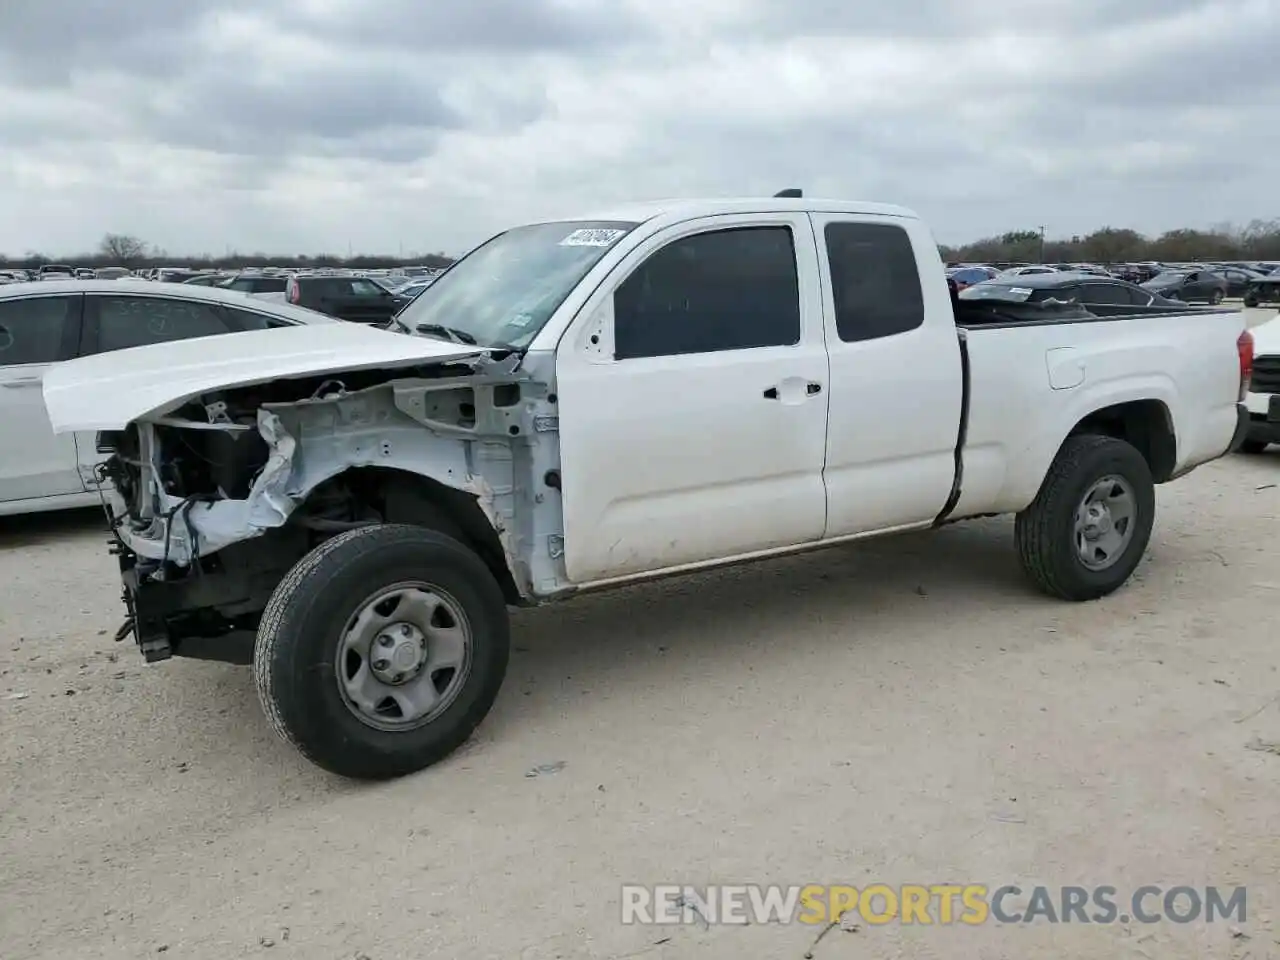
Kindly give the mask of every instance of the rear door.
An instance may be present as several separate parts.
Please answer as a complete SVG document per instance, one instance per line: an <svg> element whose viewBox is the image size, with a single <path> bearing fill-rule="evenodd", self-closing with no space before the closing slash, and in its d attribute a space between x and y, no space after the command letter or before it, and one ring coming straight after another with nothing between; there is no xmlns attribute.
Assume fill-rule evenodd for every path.
<svg viewBox="0 0 1280 960"><path fill-rule="evenodd" d="M943 509L952 488L963 390L963 372L950 298L942 281L926 290L921 284L922 264L938 262L937 246L921 224L890 217L812 214L820 261L827 345L830 357L829 422L824 475L828 504L825 537L833 538L930 521Z"/></svg>
<svg viewBox="0 0 1280 960"><path fill-rule="evenodd" d="M73 435L54 435L43 401L42 388L44 374L54 363L73 357L80 334L82 295L45 295L0 301L0 502L81 493L85 488L77 468L76 444Z"/></svg>

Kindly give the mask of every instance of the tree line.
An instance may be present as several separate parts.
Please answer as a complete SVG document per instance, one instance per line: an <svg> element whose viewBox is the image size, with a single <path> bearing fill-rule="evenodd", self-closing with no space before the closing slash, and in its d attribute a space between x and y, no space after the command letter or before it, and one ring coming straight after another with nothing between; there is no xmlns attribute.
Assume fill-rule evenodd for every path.
<svg viewBox="0 0 1280 960"><path fill-rule="evenodd" d="M1040 229L1020 229L959 246L939 245L940 255L949 262L1065 262L1114 263L1140 261L1173 261L1280 260L1280 219L1255 220L1244 226L1226 224L1208 229L1180 228L1151 237L1129 228L1104 227L1087 235L1067 238L1046 238ZM159 266L225 269L256 265L272 265L284 268L343 267L360 269L417 265L443 269L455 259L443 253L402 256L366 254L345 257L334 254L306 255L283 255L260 252L176 257L129 234L105 234L95 253L57 257L31 251L20 257L0 255L0 265L33 270L51 262L77 267L123 266L134 270Z"/></svg>
<svg viewBox="0 0 1280 960"><path fill-rule="evenodd" d="M1131 229L1105 227L1083 236L1074 236L1068 239L1046 239L1040 229L1021 229L982 239L960 246L940 246L941 255L949 262L978 262L1115 263L1149 261L1206 262L1241 260L1280 261L1280 219L1254 220L1243 227L1227 224L1208 229L1180 228L1151 237Z"/></svg>
<svg viewBox="0 0 1280 960"><path fill-rule="evenodd" d="M68 256L55 256L33 251L17 256L0 253L0 266L24 269L36 269L47 264L94 268L110 266L121 266L134 270L156 267L186 267L194 269L236 269L248 266L275 266L285 268L340 267L361 269L403 266L447 267L455 259L442 253L414 254L410 256L365 254L344 257L334 254L304 255L281 255L258 251L249 253L229 252L221 256L209 254L194 256L171 255L165 251L131 235L109 233L102 238L95 252Z"/></svg>

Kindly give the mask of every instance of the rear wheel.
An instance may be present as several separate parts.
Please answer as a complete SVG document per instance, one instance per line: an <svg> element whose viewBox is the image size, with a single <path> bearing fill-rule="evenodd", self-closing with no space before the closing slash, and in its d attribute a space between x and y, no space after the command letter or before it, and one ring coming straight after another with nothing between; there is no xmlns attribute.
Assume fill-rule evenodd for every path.
<svg viewBox="0 0 1280 960"><path fill-rule="evenodd" d="M377 525L350 531L330 539L302 559L278 586L264 611L255 648L254 671L262 706L278 733L316 764L332 772L353 778L384 779L417 771L443 759L469 738L494 703L505 673L509 652L508 622L503 595L492 573L470 548L438 532L408 525Z"/></svg>
<svg viewBox="0 0 1280 960"><path fill-rule="evenodd" d="M1015 537L1022 567L1037 586L1050 595L1073 601L1094 600L1110 593L1125 583L1138 565L1150 539L1154 517L1154 485L1148 465L1140 453L1128 443L1108 436L1082 435L1067 438L1053 462L1034 502L1016 516Z"/></svg>
<svg viewBox="0 0 1280 960"><path fill-rule="evenodd" d="M1215 289L1210 296L1210 304L1215 306L1221 304L1224 298L1223 292L1219 289Z"/></svg>
<svg viewBox="0 0 1280 960"><path fill-rule="evenodd" d="M1244 305L1251 308L1259 306L1259 297L1255 294L1247 293L1244 297Z"/></svg>
<svg viewBox="0 0 1280 960"><path fill-rule="evenodd" d="M1254 439L1246 439L1241 445L1240 450L1242 453L1254 455L1261 454L1265 452L1269 444L1267 442Z"/></svg>

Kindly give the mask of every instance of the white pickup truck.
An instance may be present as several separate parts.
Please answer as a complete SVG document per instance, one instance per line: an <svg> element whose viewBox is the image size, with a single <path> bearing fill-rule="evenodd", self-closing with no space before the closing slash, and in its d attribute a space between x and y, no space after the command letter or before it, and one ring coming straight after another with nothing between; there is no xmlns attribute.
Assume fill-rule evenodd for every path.
<svg viewBox="0 0 1280 960"><path fill-rule="evenodd" d="M981 516L1016 513L1016 549L1032 582L1063 600L1096 599L1123 585L1143 555L1153 526L1154 487L1238 446L1248 419L1240 402L1253 353L1239 311L1118 307L1105 317L1073 305L954 300L930 230L908 210L875 204L785 198L660 203L510 229L470 252L399 316L400 333L344 324L232 334L70 361L49 372L43 394L55 429L98 431L128 615L119 637L132 633L148 661L179 655L253 663L263 707L278 731L321 767L355 778L395 777L437 762L465 741L493 705L508 663L508 607L557 600L590 590Z"/></svg>
<svg viewBox="0 0 1280 960"><path fill-rule="evenodd" d="M1249 414L1249 421L1246 436L1241 446L1242 452L1253 454L1263 453L1270 444L1280 444L1280 315L1250 330L1254 343L1253 367L1245 404Z"/></svg>

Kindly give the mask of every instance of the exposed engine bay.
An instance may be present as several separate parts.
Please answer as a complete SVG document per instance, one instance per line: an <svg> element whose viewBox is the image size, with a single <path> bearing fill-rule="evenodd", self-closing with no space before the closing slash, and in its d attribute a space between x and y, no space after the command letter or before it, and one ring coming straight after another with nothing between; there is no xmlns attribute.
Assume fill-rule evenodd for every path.
<svg viewBox="0 0 1280 960"><path fill-rule="evenodd" d="M389 522L426 525L470 544L497 573L513 603L533 592L528 545L545 521L558 533L559 513L518 509L518 500L533 502L529 479L558 469L553 395L526 374L515 374L513 358L498 362L486 356L461 363L282 380L203 395L161 415L98 436L98 452L111 455L100 469L112 488L107 505L125 580L131 627L148 659L163 659L182 645L186 655L241 660L220 642L204 655L191 649L202 640L219 640L229 633L252 631L274 587L299 559L327 538L359 526Z"/></svg>

